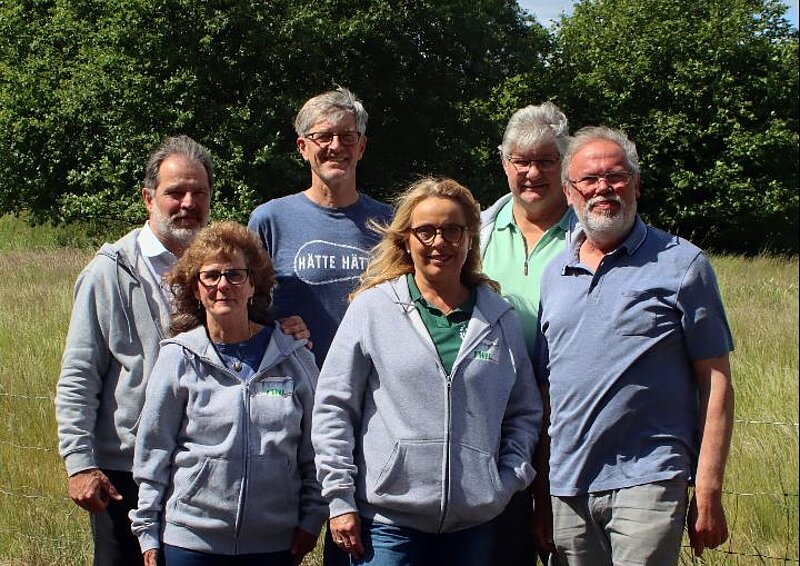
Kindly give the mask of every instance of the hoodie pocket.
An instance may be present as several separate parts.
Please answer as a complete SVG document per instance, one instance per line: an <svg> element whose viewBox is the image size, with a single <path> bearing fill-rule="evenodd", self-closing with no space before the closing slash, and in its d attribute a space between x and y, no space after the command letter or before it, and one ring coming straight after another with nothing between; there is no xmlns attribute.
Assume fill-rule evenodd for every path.
<svg viewBox="0 0 800 566"><path fill-rule="evenodd" d="M291 465L287 457L277 453L251 459L240 537L246 540L250 538L257 540L267 528L272 536L279 537L283 529L288 539L299 521L299 504L300 476L295 466Z"/></svg>
<svg viewBox="0 0 800 566"><path fill-rule="evenodd" d="M495 458L486 452L466 445L459 445L454 447L450 468L450 502L445 520L445 527L447 531L459 530L488 521L498 514L507 504L508 496L504 490Z"/></svg>
<svg viewBox="0 0 800 566"><path fill-rule="evenodd" d="M165 518L170 522L215 535L232 536L234 528L241 486L242 467L241 460L231 460L219 458L206 458L194 473L188 487L177 494L173 515Z"/></svg>
<svg viewBox="0 0 800 566"><path fill-rule="evenodd" d="M426 515L431 514L436 516L440 515L443 490L443 440L401 440L396 443L388 459L384 464L375 482L372 490L374 497L368 497L371 503L383 507L400 512Z"/></svg>

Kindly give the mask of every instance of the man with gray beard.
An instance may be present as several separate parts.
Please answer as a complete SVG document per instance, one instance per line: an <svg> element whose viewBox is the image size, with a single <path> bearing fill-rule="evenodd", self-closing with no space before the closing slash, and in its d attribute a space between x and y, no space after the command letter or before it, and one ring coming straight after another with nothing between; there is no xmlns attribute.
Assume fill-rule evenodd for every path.
<svg viewBox="0 0 800 566"><path fill-rule="evenodd" d="M208 221L214 175L210 155L205 148L186 136L167 138L152 154L147 165L141 195L150 217L144 226L133 230L113 244L105 244L79 276L75 287L74 304L57 388L56 403L60 453L64 460L69 477L68 492L74 502L89 512L95 549L94 565L142 565L142 557L137 540L131 533L128 511L136 507L138 490L131 473L134 441L148 376L169 323L170 297L160 280Z"/></svg>
<svg viewBox="0 0 800 566"><path fill-rule="evenodd" d="M566 251L547 266L541 281L541 305L534 363L538 379L549 386L550 434L549 480L553 512L553 538L561 563L580 566L622 564L677 565L685 519L691 545L697 555L726 541L727 527L721 496L723 475L732 433L733 399L729 355L734 346L713 270L702 251L687 241L644 224L637 214L640 181L637 149L622 131L593 126L576 132L563 159L562 186L579 220ZM686 487L693 486L691 500Z"/></svg>

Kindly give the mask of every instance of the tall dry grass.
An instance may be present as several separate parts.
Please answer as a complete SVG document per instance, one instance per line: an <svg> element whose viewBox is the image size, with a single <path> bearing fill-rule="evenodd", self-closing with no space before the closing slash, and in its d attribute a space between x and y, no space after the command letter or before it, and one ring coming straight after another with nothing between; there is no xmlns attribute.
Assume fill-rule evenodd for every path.
<svg viewBox="0 0 800 566"><path fill-rule="evenodd" d="M65 471L56 450L53 398L71 304L72 284L93 251L60 248L57 231L31 230L15 220L0 217L0 414L4 415L0 427L0 564L77 566L90 563L91 545L86 514L67 499ZM736 392L736 427L727 476L725 499L731 531L730 541L719 550L705 553L696 563L719 565L753 565L798 563L798 259L759 257L716 257L711 259L716 269L736 342L732 362ZM321 564L318 550L305 564ZM684 565L694 562L686 550L681 558Z"/></svg>

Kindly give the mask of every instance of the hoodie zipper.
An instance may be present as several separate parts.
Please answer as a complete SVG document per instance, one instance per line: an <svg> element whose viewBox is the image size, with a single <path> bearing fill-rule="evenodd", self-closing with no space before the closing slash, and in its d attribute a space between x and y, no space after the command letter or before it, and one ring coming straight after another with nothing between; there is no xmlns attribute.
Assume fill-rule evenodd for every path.
<svg viewBox="0 0 800 566"><path fill-rule="evenodd" d="M445 380L445 412L446 420L445 443L443 463L444 476L443 481L443 490L441 512L440 520L437 532L441 533L444 527L449 508L450 498L450 485L451 475L450 471L452 440L452 389L453 377L455 376L464 357L457 357L449 375L445 371L437 355L437 366ZM491 331L491 325L487 325L480 334L470 341L477 344ZM465 353L468 351L463 349L463 341L461 351ZM470 352L474 348L470 348Z"/></svg>
<svg viewBox="0 0 800 566"><path fill-rule="evenodd" d="M243 471L241 481L241 488L235 524L234 541L234 553L239 554L239 537L242 526L245 507L249 473L250 469L250 462L248 446L249 441L250 419L250 380L243 381L241 386L243 398L243 406L244 414L242 432L242 453Z"/></svg>

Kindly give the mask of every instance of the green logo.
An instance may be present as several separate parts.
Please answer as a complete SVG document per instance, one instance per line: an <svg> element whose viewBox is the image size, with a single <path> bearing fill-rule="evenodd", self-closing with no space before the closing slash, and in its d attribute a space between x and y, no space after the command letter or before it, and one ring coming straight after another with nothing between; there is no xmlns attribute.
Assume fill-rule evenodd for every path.
<svg viewBox="0 0 800 566"><path fill-rule="evenodd" d="M488 361L494 360L490 351L477 350L473 352L473 356L475 359L486 360L490 360Z"/></svg>

